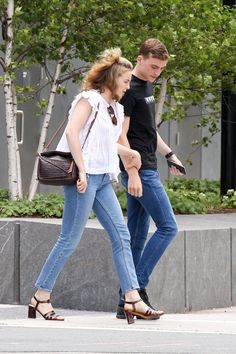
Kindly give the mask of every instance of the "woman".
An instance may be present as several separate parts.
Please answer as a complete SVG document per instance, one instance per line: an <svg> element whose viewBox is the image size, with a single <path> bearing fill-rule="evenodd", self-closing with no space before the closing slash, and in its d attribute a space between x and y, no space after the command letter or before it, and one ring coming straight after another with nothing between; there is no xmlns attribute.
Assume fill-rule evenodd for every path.
<svg viewBox="0 0 236 354"><path fill-rule="evenodd" d="M140 154L137 152L116 143L122 130L122 123L124 118L123 107L118 102L128 88L131 78L132 63L122 57L120 48L106 50L97 61L92 67L85 78L81 93L73 101L69 114L69 122L57 148L62 151L71 151L79 170L79 178L75 186L64 186L64 196L65 200L62 224L61 234L47 259L35 284L38 289L30 302L28 318L36 318L36 310L47 320L55 320L64 321L63 317L55 313L50 302L50 295L59 274L69 257L78 245L92 209L108 234L111 240L113 257L125 301L125 311L128 323L133 323L133 315L137 315L145 319L159 319L160 313L149 308L140 298L138 291L139 287L133 262L130 246L130 236L123 218L122 212L110 181L116 179L119 172L119 165L117 152L121 156L129 157L131 166L135 166L138 170L141 165ZM91 130L86 140L86 136L91 126Z"/></svg>

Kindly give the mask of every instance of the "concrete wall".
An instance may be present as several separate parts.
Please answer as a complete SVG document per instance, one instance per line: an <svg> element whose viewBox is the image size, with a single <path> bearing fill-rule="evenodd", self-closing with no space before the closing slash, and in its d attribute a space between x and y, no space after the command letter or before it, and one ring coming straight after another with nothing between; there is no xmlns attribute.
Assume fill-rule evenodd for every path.
<svg viewBox="0 0 236 354"><path fill-rule="evenodd" d="M17 236L18 240L16 242L15 231L15 227L14 222L0 222L0 295L1 303L17 303L19 298L18 294L19 288L19 280L17 277L19 266L17 256L19 246L20 245L16 243L19 241L18 234Z"/></svg>
<svg viewBox="0 0 236 354"><path fill-rule="evenodd" d="M193 107L188 110L188 115L180 122L167 122L163 124L160 129L160 135L164 140L172 149L176 153L178 157L186 167L187 173L186 178L195 178L202 179L206 178L211 180L220 179L221 144L221 136L218 132L212 139L212 143L207 147L200 147L196 149L196 146L192 146L192 141L199 140L204 136L209 136L209 133L207 129L201 129L196 127L201 113L198 108ZM163 181L166 179L171 177L167 165L166 160L158 154L159 169ZM187 162L188 160L192 160L192 166Z"/></svg>
<svg viewBox="0 0 236 354"><path fill-rule="evenodd" d="M180 231L164 254L153 273L148 291L153 305L170 313L176 312L181 313L188 311L236 305L236 229L226 228L211 230L186 230ZM79 247L69 260L59 277L52 295L54 306L74 309L104 311L115 311L117 306L119 285L111 254L110 242L103 229L91 228L87 227L84 234ZM34 283L44 261L57 238L60 231L60 224L23 221L0 221L0 303L14 303L27 304L35 290Z"/></svg>
<svg viewBox="0 0 236 354"><path fill-rule="evenodd" d="M39 109L37 106L37 100L44 98L48 98L49 90L47 86L42 90L39 90L36 96L24 103L18 103L18 109L24 112L24 129L22 132L23 143L19 145L21 161L23 188L24 193L28 193L28 190L31 178L42 125L44 116L39 114ZM8 158L5 117L5 100L2 86L0 86L0 152L0 188L8 188ZM56 97L51 121L49 127L46 142L48 141L51 135L65 118L67 111L74 96L78 91L78 86L70 82L66 85L67 95L61 95ZM30 85L40 87L45 84L45 75L39 66L34 66L29 69L21 69L17 74L17 82L22 86ZM38 192L43 193L58 191L60 190L59 188L39 185ZM53 73L54 67L49 65L49 68ZM54 148L58 140L55 138ZM0 75L2 75L1 67L0 69Z"/></svg>

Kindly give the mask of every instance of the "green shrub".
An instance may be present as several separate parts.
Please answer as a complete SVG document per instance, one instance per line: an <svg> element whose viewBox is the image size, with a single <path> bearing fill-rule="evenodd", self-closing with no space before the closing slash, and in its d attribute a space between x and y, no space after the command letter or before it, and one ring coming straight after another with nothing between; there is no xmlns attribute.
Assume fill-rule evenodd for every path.
<svg viewBox="0 0 236 354"><path fill-rule="evenodd" d="M220 192L220 181L211 181L204 179L202 180L176 178L172 180L167 180L165 184L166 191L170 199L174 212L178 214L204 214L213 209L219 208L221 203Z"/></svg>
<svg viewBox="0 0 236 354"><path fill-rule="evenodd" d="M229 190L228 190L226 195L224 196L223 197L222 202L222 206L225 208L236 208L236 191L231 189Z"/></svg>
<svg viewBox="0 0 236 354"><path fill-rule="evenodd" d="M218 196L216 196L212 193L204 193L196 191L181 190L177 190L167 189L167 193L170 199L173 209L176 214L204 214L208 212L208 210L213 209L219 206L220 200Z"/></svg>
<svg viewBox="0 0 236 354"><path fill-rule="evenodd" d="M2 192L4 190L0 189L0 217L30 217L61 218L63 213L64 202L64 198L62 194L56 193L52 193L44 195L38 195L31 201L27 200L27 198L19 199L21 200L13 201L9 200L8 193ZM90 218L94 218L95 214L91 211Z"/></svg>
<svg viewBox="0 0 236 354"><path fill-rule="evenodd" d="M9 199L9 195L8 190L4 189L1 189L0 187L0 201L4 201Z"/></svg>
<svg viewBox="0 0 236 354"><path fill-rule="evenodd" d="M165 182L165 188L168 195L170 199L173 209L176 214L203 214L215 208L219 208L221 203L220 192L220 182L215 180L215 181L191 179L187 180L183 178L174 178ZM126 192L124 188L116 193L120 204L124 214L127 210L126 203Z"/></svg>
<svg viewBox="0 0 236 354"><path fill-rule="evenodd" d="M202 214L218 210L221 208L236 208L236 191L232 190L228 191L221 201L220 190L220 182L215 180L215 181L191 179L175 178L165 182L165 188L169 197L175 213L178 214ZM37 195L31 202L24 198L20 200L14 201L9 200L8 190L0 189L0 217L43 217L47 218L51 217L60 218L62 217L64 202L63 194L58 194ZM116 194L123 212L126 213L127 209L126 191L124 189L116 191ZM92 211L89 218L94 218L95 216Z"/></svg>
<svg viewBox="0 0 236 354"><path fill-rule="evenodd" d="M58 217L58 218L62 217L63 208L64 204L64 199L63 195L59 194L56 194L38 195L33 199L32 204L32 210L36 215L40 215L42 217Z"/></svg>
<svg viewBox="0 0 236 354"><path fill-rule="evenodd" d="M126 191L127 190L123 189L118 191L117 190L116 195L120 204L121 208L124 213L126 213L127 209L127 202Z"/></svg>
<svg viewBox="0 0 236 354"><path fill-rule="evenodd" d="M200 179L202 180L196 179L195 179L173 178L175 179L171 180L167 180L165 183L166 187L175 190L185 189L186 190L195 191L204 193L208 192L207 193L211 192L215 194L220 195L220 183L218 180L214 180Z"/></svg>
<svg viewBox="0 0 236 354"><path fill-rule="evenodd" d="M12 201L8 199L0 199L0 216L3 217L57 217L61 218L62 214L64 202L63 196L60 194L49 194L45 195L37 195L31 202L25 198L16 201Z"/></svg>

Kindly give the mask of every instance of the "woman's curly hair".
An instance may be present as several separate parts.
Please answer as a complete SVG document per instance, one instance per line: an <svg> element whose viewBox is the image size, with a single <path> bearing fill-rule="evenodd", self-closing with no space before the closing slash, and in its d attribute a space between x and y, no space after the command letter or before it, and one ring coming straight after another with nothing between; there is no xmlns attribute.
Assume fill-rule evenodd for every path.
<svg viewBox="0 0 236 354"><path fill-rule="evenodd" d="M94 63L89 71L84 78L82 86L82 90L87 90L94 89L104 93L104 88L107 87L112 93L114 99L119 99L116 97L117 81L118 77L119 77L126 72L132 70L133 66L131 62L122 56L120 48L111 48L107 49L99 55L98 60Z"/></svg>

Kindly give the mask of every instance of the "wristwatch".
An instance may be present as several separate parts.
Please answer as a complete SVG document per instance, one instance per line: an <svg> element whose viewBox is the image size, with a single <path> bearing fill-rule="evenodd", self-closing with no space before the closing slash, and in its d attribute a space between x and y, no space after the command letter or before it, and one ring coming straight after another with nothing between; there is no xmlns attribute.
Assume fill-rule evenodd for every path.
<svg viewBox="0 0 236 354"><path fill-rule="evenodd" d="M168 159L173 155L175 154L173 153L175 152L171 151L165 155L165 158Z"/></svg>

